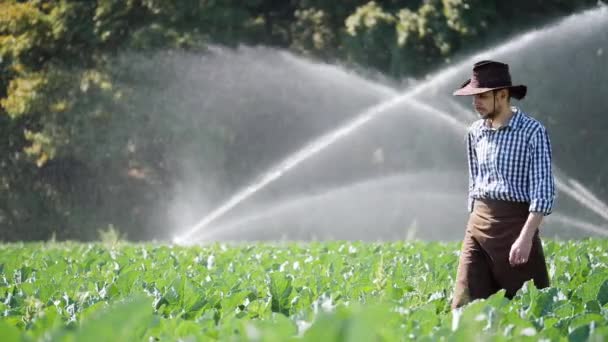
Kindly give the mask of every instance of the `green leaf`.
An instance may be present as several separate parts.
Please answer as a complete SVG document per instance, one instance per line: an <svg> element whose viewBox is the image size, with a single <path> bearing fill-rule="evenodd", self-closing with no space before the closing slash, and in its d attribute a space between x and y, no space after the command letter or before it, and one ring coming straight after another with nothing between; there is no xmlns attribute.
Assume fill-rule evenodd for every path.
<svg viewBox="0 0 608 342"><path fill-rule="evenodd" d="M529 311L531 315L537 318L541 317L552 311L555 303L554 298L556 298L558 290L555 288L547 288L539 291L535 293L535 297L531 300L530 307Z"/></svg>
<svg viewBox="0 0 608 342"><path fill-rule="evenodd" d="M224 311L234 311L237 307L243 303L245 299L249 297L252 293L249 291L240 291L235 293L231 293L230 296L224 297L221 302L222 307Z"/></svg>
<svg viewBox="0 0 608 342"><path fill-rule="evenodd" d="M30 277L34 271L34 269L30 267L26 266L22 266L20 269L15 272L15 282L18 283L23 283L27 281Z"/></svg>
<svg viewBox="0 0 608 342"><path fill-rule="evenodd" d="M596 313L600 314L601 312L601 307L597 300L593 300L588 302L585 305L585 311L588 313Z"/></svg>
<svg viewBox="0 0 608 342"><path fill-rule="evenodd" d="M357 342L372 341L389 341L398 339L398 333L394 331L390 328L392 322L397 322L399 317L386 306L380 304L363 306L357 304L350 307L340 307L334 312L320 314L309 329L304 332L304 341L353 341Z"/></svg>
<svg viewBox="0 0 608 342"><path fill-rule="evenodd" d="M271 308L273 312L278 312L283 314L289 317L290 311L290 298L293 288L291 284L293 279L291 277L280 272L274 272L270 274L270 292L272 297L271 302Z"/></svg>
<svg viewBox="0 0 608 342"><path fill-rule="evenodd" d="M571 332L568 336L568 341L571 342L582 342L587 341L590 334L590 326L588 325L584 325L577 328Z"/></svg>
<svg viewBox="0 0 608 342"><path fill-rule="evenodd" d="M601 306L603 306L608 303L608 276L603 282L599 289L597 296L597 300Z"/></svg>
<svg viewBox="0 0 608 342"><path fill-rule="evenodd" d="M436 313L435 306L431 304L428 304L418 308L408 317L410 321L417 322L418 326L419 333L425 335L430 333L439 323L439 318Z"/></svg>
<svg viewBox="0 0 608 342"><path fill-rule="evenodd" d="M18 328L15 327L2 320L0 320L0 336L2 336L2 340L8 342L17 341L21 341L21 337L22 335Z"/></svg>
<svg viewBox="0 0 608 342"><path fill-rule="evenodd" d="M118 276L115 283L116 287L120 293L124 296L128 296L131 292L131 290L139 277L140 273L134 270L131 270L126 272L121 272Z"/></svg>
<svg viewBox="0 0 608 342"><path fill-rule="evenodd" d="M588 341L595 342L602 342L608 340L608 326L604 326L600 327L596 327L590 335Z"/></svg>
<svg viewBox="0 0 608 342"><path fill-rule="evenodd" d="M558 317L569 317L573 315L575 311L575 307L570 303L566 302L554 309L554 314Z"/></svg>
<svg viewBox="0 0 608 342"><path fill-rule="evenodd" d="M42 312L35 320L32 326L29 327L29 332L33 337L38 338L42 337L49 331L59 329L64 325L64 323L56 308L54 307L46 307Z"/></svg>
<svg viewBox="0 0 608 342"><path fill-rule="evenodd" d="M262 336L264 341L276 341L278 342L283 341L288 337L296 336L298 332L296 324L292 320L281 314L275 314L269 319L256 321L252 321L245 323L242 326L246 335L255 341L255 335ZM233 330L234 326L230 329Z"/></svg>
<svg viewBox="0 0 608 342"><path fill-rule="evenodd" d="M182 284L180 292L181 303L181 307L185 312L188 316L184 318L192 317L208 303L204 298L204 294L203 290L195 286L190 280L186 278L182 278Z"/></svg>
<svg viewBox="0 0 608 342"><path fill-rule="evenodd" d="M203 339L203 332L201 328L201 325L196 322L192 321L181 320L177 320L179 323L178 327L174 330L169 330L171 337L176 338L184 338L182 339L190 338Z"/></svg>
<svg viewBox="0 0 608 342"><path fill-rule="evenodd" d="M540 331L540 332L538 336L539 339L542 338L548 339L552 341L557 341L562 340L564 336L561 330L551 327L550 328L546 328Z"/></svg>
<svg viewBox="0 0 608 342"><path fill-rule="evenodd" d="M73 337L73 341L129 341L142 340L147 329L154 325L156 321L152 314L152 309L150 299L143 297L133 297L114 304L110 307L97 313L82 323L81 327L77 332L67 335Z"/></svg>
<svg viewBox="0 0 608 342"><path fill-rule="evenodd" d="M581 314L574 317L572 319L570 322L569 327L571 330L579 327L580 326L587 325L593 322L597 325L606 325L606 319L603 315L595 313L588 313L586 314Z"/></svg>
<svg viewBox="0 0 608 342"><path fill-rule="evenodd" d="M599 270L595 269L593 273L589 275L581 285L581 286L576 292L577 296L585 302L592 300L597 300L601 303L604 302L604 303L608 302L606 291L608 291L604 286L608 286L608 285L604 285L608 280L608 270L601 269Z"/></svg>

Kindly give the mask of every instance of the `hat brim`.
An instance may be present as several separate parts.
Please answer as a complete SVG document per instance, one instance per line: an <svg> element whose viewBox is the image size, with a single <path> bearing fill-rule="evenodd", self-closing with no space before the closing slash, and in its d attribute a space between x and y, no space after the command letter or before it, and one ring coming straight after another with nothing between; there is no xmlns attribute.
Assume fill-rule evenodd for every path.
<svg viewBox="0 0 608 342"><path fill-rule="evenodd" d="M523 85L505 86L501 87L487 88L479 88L471 86L469 78L458 90L454 91L453 95L458 96L469 96L483 93L494 90L501 89L509 89L511 96L519 100L523 99L527 92L527 86Z"/></svg>

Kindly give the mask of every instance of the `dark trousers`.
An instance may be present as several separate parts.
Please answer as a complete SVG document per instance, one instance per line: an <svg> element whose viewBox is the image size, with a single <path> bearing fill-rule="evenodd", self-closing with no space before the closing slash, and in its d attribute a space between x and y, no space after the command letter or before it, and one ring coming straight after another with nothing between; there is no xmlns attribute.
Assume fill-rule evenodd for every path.
<svg viewBox="0 0 608 342"><path fill-rule="evenodd" d="M511 246L519 235L529 214L528 209L528 203L488 200L475 200L474 209L469 218L464 239L462 245L455 286L452 308L460 307L475 299L486 298L502 289L506 289L506 297L512 298L527 280L532 280L537 288L544 288L549 286L549 279L543 251L538 231L534 235L532 247L528 261L524 264L512 267L509 262L509 255Z"/></svg>

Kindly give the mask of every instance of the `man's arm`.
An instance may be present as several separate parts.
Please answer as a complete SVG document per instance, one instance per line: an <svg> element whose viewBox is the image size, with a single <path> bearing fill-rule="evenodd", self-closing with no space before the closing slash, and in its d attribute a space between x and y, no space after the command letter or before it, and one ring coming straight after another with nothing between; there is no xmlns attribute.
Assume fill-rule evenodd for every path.
<svg viewBox="0 0 608 342"><path fill-rule="evenodd" d="M540 212L545 216L549 215L552 211L555 194L555 187L552 169L552 151L548 133L542 126L534 135L531 140L530 153L529 178L530 212Z"/></svg>
<svg viewBox="0 0 608 342"><path fill-rule="evenodd" d="M474 138L470 130L466 136L467 152L467 160L469 172L468 183L468 211L471 212L473 211L473 206L474 200L472 196L473 191L475 186L475 180L477 176L478 172L478 166L474 143Z"/></svg>
<svg viewBox="0 0 608 342"><path fill-rule="evenodd" d="M552 155L550 142L546 129L540 128L531 140L531 161L529 174L530 190L530 213L518 238L511 247L509 258L511 265L515 265L522 264L528 261L534 235L542 222L544 216L549 215L552 211L555 195L555 188L551 165L551 159Z"/></svg>

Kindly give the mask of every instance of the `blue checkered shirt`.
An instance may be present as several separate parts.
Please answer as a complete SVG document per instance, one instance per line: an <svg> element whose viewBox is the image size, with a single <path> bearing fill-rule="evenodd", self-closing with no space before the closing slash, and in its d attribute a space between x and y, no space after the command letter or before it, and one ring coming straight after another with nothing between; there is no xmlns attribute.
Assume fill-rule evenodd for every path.
<svg viewBox="0 0 608 342"><path fill-rule="evenodd" d="M551 164L552 154L550 141L545 127L538 121L532 118L518 108L513 107L514 114L507 124L497 129L492 128L482 119L478 120L471 125L467 134L467 152L469 171L468 211L472 213L474 199L482 198L520 202L529 202L529 212L538 212L548 215L552 212L555 196L555 187Z"/></svg>

